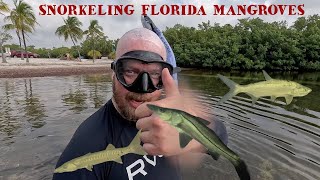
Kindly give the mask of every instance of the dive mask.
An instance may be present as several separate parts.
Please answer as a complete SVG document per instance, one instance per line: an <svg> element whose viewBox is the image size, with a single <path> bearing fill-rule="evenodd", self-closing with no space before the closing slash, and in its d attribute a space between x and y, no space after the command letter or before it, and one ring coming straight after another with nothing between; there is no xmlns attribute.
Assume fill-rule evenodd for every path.
<svg viewBox="0 0 320 180"><path fill-rule="evenodd" d="M175 68L170 64L164 61L160 55L152 52L146 51L131 51L124 54L119 58L115 61L111 63L111 67L114 71L118 80L127 90L131 92L142 93L151 93L162 88L163 86L161 75L164 68L168 69L171 75L180 71L180 68L176 67Z"/></svg>

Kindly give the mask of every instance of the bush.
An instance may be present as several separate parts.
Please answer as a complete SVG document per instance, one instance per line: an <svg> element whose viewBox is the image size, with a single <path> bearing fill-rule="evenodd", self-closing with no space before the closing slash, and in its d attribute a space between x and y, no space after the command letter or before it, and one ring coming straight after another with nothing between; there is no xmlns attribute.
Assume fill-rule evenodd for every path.
<svg viewBox="0 0 320 180"><path fill-rule="evenodd" d="M111 52L108 56L108 59L113 59L113 61L116 57L115 51Z"/></svg>
<svg viewBox="0 0 320 180"><path fill-rule="evenodd" d="M89 51L87 55L92 58L97 59L98 57L98 59L102 57L100 56L102 56L100 52L95 50L90 50L92 51ZM94 56L96 57L93 57Z"/></svg>

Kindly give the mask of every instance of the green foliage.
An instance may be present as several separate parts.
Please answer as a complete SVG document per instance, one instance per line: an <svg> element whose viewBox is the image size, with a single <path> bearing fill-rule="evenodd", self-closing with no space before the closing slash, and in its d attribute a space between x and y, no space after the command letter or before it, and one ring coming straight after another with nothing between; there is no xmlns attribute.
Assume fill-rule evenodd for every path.
<svg viewBox="0 0 320 180"><path fill-rule="evenodd" d="M88 56L92 57L93 59L93 63L96 58L96 57L101 57L101 55L99 51L99 56L97 56L95 52L96 52L96 39L102 38L104 37L103 28L98 24L98 20L91 20L89 25L88 30L84 31L84 34L87 35L87 40L90 40L91 42L91 51L89 51Z"/></svg>
<svg viewBox="0 0 320 180"><path fill-rule="evenodd" d="M101 54L101 55L105 57L106 56L111 52L112 52L112 40L109 40L103 37L99 37L95 39L95 50L99 51ZM88 52L92 50L92 43L91 39L86 39L81 45L81 54L84 54L85 56L85 58L90 58L87 56Z"/></svg>
<svg viewBox="0 0 320 180"><path fill-rule="evenodd" d="M198 29L191 27L186 27L178 24L171 28L167 28L164 32L164 34L174 51L178 65L182 67L193 67L213 69L228 69L251 70L271 69L274 70L320 70L320 15L314 15L306 18L302 17L298 18L292 27L288 27L286 21L268 23L258 18L252 18L240 19L238 23L234 27L228 24L223 26L216 23L211 26L210 21L199 24Z"/></svg>
<svg viewBox="0 0 320 180"><path fill-rule="evenodd" d="M74 47L77 47L75 43L82 39L83 35L83 32L81 28L82 24L76 16L72 17L68 16L67 19L63 19L65 24L57 28L55 34L59 36L59 37L63 36L66 42L69 38L70 38L74 45ZM80 51L81 50L77 49L78 55L76 56L80 57Z"/></svg>
<svg viewBox="0 0 320 180"><path fill-rule="evenodd" d="M108 59L115 59L116 57L115 51L113 51L108 55Z"/></svg>
<svg viewBox="0 0 320 180"><path fill-rule="evenodd" d="M71 17L69 15L67 19L64 19L64 22L65 24L57 28L56 32L54 33L59 36L63 36L66 42L69 38L70 38L74 44L79 40L82 39L83 33L83 32L80 27L82 26L82 24L77 17Z"/></svg>
<svg viewBox="0 0 320 180"><path fill-rule="evenodd" d="M3 15L3 12L9 12L10 10L7 4L1 0L0 1L0 15Z"/></svg>
<svg viewBox="0 0 320 180"><path fill-rule="evenodd" d="M90 50L92 51L89 51L87 55L92 58L94 59L99 58L101 57L101 53L100 52L95 50Z"/></svg>
<svg viewBox="0 0 320 180"><path fill-rule="evenodd" d="M9 44L11 45L8 44L6 45L4 45L4 47L8 47L12 50L19 50L20 48L20 46L16 44Z"/></svg>

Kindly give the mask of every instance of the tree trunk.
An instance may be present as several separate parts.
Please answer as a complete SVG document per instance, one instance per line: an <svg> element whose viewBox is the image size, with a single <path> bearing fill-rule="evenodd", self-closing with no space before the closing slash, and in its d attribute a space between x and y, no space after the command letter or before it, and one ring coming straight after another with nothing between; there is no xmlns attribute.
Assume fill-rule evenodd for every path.
<svg viewBox="0 0 320 180"><path fill-rule="evenodd" d="M2 63L7 63L6 58L4 55L3 48L2 44L3 45L4 44L0 43L0 49L2 57Z"/></svg>
<svg viewBox="0 0 320 180"><path fill-rule="evenodd" d="M77 46L78 57L79 55L78 59L79 57L80 63L81 61L81 57L80 52L78 47ZM76 46L72 36L71 35L71 39L74 45L75 46Z"/></svg>
<svg viewBox="0 0 320 180"><path fill-rule="evenodd" d="M20 34L18 30L16 30L17 38L18 36L20 49L22 51L22 46ZM21 60L24 60L24 56L22 52L21 57Z"/></svg>
<svg viewBox="0 0 320 180"><path fill-rule="evenodd" d="M78 46L77 48L79 59L80 63L81 61L81 57L80 52Z"/></svg>
<svg viewBox="0 0 320 180"><path fill-rule="evenodd" d="M93 38L93 64L95 61L95 43Z"/></svg>
<svg viewBox="0 0 320 180"><path fill-rule="evenodd" d="M24 30L22 30L23 42L24 43L24 49L25 49L26 57L27 58L26 60L26 63L29 63L29 58L28 58L27 47L26 47L25 35L24 35ZM23 53L22 54L23 54ZM23 55L22 55L23 56Z"/></svg>

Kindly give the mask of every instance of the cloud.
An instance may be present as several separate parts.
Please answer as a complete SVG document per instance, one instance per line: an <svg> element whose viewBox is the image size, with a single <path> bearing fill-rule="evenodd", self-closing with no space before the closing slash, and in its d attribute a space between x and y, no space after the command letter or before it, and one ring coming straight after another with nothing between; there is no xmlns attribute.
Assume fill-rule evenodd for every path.
<svg viewBox="0 0 320 180"><path fill-rule="evenodd" d="M202 5L204 6L208 16L167 16L163 15L155 16L151 16L152 19L160 29L164 30L167 27L171 27L178 23L190 27L195 27L202 22L207 22L209 19L212 24L216 22L222 25L227 24L231 24L233 25L237 23L237 19L250 16L212 16L213 7L212 9L213 4L223 4L227 6L241 4L264 4L268 5L273 4L304 4L305 16L316 14L318 14L320 9L320 1L316 0L286 0L282 1L274 0L245 0L241 1L237 0L199 0L195 1L179 0L140 0L136 1L128 0L116 1L94 0L96 1L88 0L24 0L32 6L36 14L37 20L40 25L36 27L36 31L32 34L30 34L27 43L29 45L34 45L37 47L51 47L70 46L73 44L69 41L65 42L63 38L59 38L55 34L56 29L63 24L62 16L39 16L39 5L44 4L74 4L78 5L83 4L94 4L113 5L111 4L120 5L120 1L122 5L133 4L135 8L135 11L133 15L112 16L78 16L79 20L83 23L82 29L85 29L89 26L90 20L97 19L104 30L104 33L111 39L115 39L119 38L127 31L133 28L142 27L140 20L141 8L140 8L142 4L155 4L157 8L164 4L192 4L198 7ZM268 22L275 21L281 21L286 20L289 24L295 21L298 16L285 16L278 15L274 16L251 16L254 17L259 17ZM16 38L12 39L12 43L18 43L16 36L12 31L12 35ZM12 1L8 0L3 0L9 4L12 9L13 6ZM0 27L5 23L0 20Z"/></svg>

